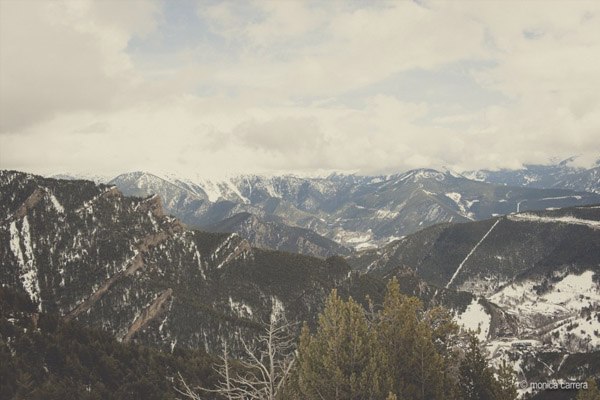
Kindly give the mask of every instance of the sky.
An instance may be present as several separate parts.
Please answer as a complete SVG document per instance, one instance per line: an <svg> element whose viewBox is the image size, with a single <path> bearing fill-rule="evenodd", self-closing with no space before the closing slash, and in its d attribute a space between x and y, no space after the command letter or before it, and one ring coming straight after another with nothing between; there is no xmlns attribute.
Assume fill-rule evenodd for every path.
<svg viewBox="0 0 600 400"><path fill-rule="evenodd" d="M0 167L44 174L60 173L110 175L139 170L208 177L245 173L316 175L334 171L363 174L387 174L415 168L448 168L458 171L478 169L518 168L527 163L541 163L577 155L576 165L590 166L600 158L600 2L576 1L390 1L187 1L0 0Z"/></svg>

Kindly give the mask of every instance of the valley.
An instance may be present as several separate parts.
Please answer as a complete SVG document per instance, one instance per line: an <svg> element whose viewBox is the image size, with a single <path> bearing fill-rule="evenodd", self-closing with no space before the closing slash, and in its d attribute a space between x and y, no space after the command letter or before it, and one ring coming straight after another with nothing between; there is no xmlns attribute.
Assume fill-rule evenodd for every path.
<svg viewBox="0 0 600 400"><path fill-rule="evenodd" d="M594 194L561 196L558 201L575 201L575 206L526 211L499 216L468 214L456 204L462 196L428 193L427 198L452 200L458 209L447 207L459 221L443 220L397 239L388 236L379 248L351 249L308 229L287 225L274 207L268 215L263 208L276 197L275 189L264 189L273 196L261 200L258 188L237 206L262 210L261 218L244 211L212 225L213 233L197 230L173 217L163 204L188 204L188 193L168 190L125 196L117 186L78 180L59 180L11 171L0 172L1 228L0 233L0 278L2 285L27 295L39 312L59 313L66 320L101 328L123 342L141 344L172 352L178 347L217 353L225 341L234 356L242 351L242 339L251 342L260 330L261 322L280 314L292 321L306 321L312 327L332 288L365 304L382 302L383 289L390 278L398 279L402 293L417 297L429 308L445 306L462 329L475 331L494 365L507 360L520 378L529 381L535 379L563 379L597 374L600 338L600 209L597 205L580 205L595 200ZM353 196L392 209L380 203L388 191L370 193L358 188L344 189ZM465 179L446 175L432 175L442 191L450 190L448 181ZM319 215L336 194L322 190L322 203L312 209ZM526 189L530 199L551 197L543 190ZM282 197L276 205L300 209L300 203ZM568 361L591 356L583 370ZM205 199L197 203L208 208L219 206ZM169 195L185 195L181 203L170 200ZM398 185L398 178L389 178L389 185ZM409 174L402 179L411 187ZM391 205L400 200L390 195ZM350 206L329 206L334 210Z"/></svg>

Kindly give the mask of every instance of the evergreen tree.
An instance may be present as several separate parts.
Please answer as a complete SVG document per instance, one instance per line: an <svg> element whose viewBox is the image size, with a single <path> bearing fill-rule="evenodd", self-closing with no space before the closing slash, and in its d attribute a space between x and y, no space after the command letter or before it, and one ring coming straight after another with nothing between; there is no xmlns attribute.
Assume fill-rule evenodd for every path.
<svg viewBox="0 0 600 400"><path fill-rule="evenodd" d="M379 398L379 386L375 368L375 358L373 357L374 339L367 322L363 308L351 298L345 303L334 290L327 300L325 308L319 318L317 332L313 337L305 325L302 331L299 348L297 381L300 398L339 400L362 400Z"/></svg>
<svg viewBox="0 0 600 400"><path fill-rule="evenodd" d="M459 333L459 327L454 320L453 316L449 310L442 307L434 307L425 313L425 321L432 331L432 339L437 351L441 356L444 364L443 375L443 391L445 399L460 399L457 378L459 374L459 363L460 355L458 350L460 338Z"/></svg>
<svg viewBox="0 0 600 400"><path fill-rule="evenodd" d="M459 385L461 392L461 398L465 400L496 400L496 382L492 370L489 366L481 350L479 340L472 333L469 338L469 344L463 360L460 365Z"/></svg>
<svg viewBox="0 0 600 400"><path fill-rule="evenodd" d="M377 362L381 367L383 377L384 389L397 395L401 398L414 399L438 399L447 398L444 394L444 361L437 351L433 342L433 331L422 318L422 304L418 299L401 294L397 280L393 278L388 285L387 292L382 310L379 315L376 330L378 341L380 357Z"/></svg>
<svg viewBox="0 0 600 400"><path fill-rule="evenodd" d="M297 367L291 385L297 399L369 399L394 400L457 399L456 381L440 351L445 346L436 342L447 342L450 336L456 332L450 323L449 314L440 313L428 317L418 299L401 294L398 282L394 279L389 283L382 310L375 312L371 309L369 313L351 299L346 302L339 298L335 290L327 301L325 309L320 316L316 334L311 334L307 326L303 328L299 345ZM431 325L433 320L437 321L435 328Z"/></svg>
<svg viewBox="0 0 600 400"><path fill-rule="evenodd" d="M497 372L497 387L496 400L515 400L517 397L516 383L516 379L513 368L509 365L503 360L501 365Z"/></svg>

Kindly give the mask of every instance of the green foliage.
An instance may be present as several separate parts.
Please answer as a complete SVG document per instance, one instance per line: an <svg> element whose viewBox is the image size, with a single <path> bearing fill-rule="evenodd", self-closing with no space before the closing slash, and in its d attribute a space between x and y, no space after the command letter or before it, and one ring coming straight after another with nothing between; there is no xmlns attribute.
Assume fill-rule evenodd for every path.
<svg viewBox="0 0 600 400"><path fill-rule="evenodd" d="M443 359L435 347L433 340L433 330L423 318L422 304L418 299L401 294L398 282L393 280L389 283L387 294L384 303L383 310L379 313L375 327L380 351L378 364L382 367L382 383L385 388L385 393L390 392L394 393L401 398L416 399L440 399L444 397L443 391L445 380L443 373L445 368Z"/></svg>
<svg viewBox="0 0 600 400"><path fill-rule="evenodd" d="M107 332L83 327L76 323L65 323L55 315L37 314L26 296L0 287L0 381L0 399L137 399L142 400L175 399L177 394L174 389L175 378L178 371L193 385L201 384L207 387L214 385L216 377L211 367L215 359L201 351L189 351L176 350L171 354L137 345L120 343Z"/></svg>
<svg viewBox="0 0 600 400"><path fill-rule="evenodd" d="M509 365L503 360L501 365L497 372L497 381L498 381L496 398L499 400L515 400L517 397L517 392L516 388L517 386L516 377L513 368Z"/></svg>
<svg viewBox="0 0 600 400"><path fill-rule="evenodd" d="M489 366L485 357L481 350L481 346L479 341L475 335L471 334L469 337L468 347L460 364L459 373L459 378L460 398L466 400L513 400L517 398L514 373L511 367L504 362L497 372L498 378L495 377L493 368Z"/></svg>
<svg viewBox="0 0 600 400"><path fill-rule="evenodd" d="M303 328L299 344L297 368L289 386L287 398L340 400L345 399L422 400L448 399L511 400L516 398L513 371L505 364L501 367L496 378L480 349L479 343L474 336L470 336L467 351L458 351L458 328L447 310L438 307L425 312L421 302L416 298L402 295L398 281L394 279L389 282L382 307L376 311L371 308L368 312L351 298L347 301L342 300L334 290L328 299L324 311L319 317L316 333L311 333L307 325Z"/></svg>
<svg viewBox="0 0 600 400"><path fill-rule="evenodd" d="M368 312L352 299L344 301L333 290L318 321L316 332L311 333L307 325L303 328L299 344L297 368L290 384L288 398L307 399L373 399L390 400L485 399L480 397L482 378L476 375L475 367L486 376L491 400L497 400L502 392L478 346L477 342L473 343L465 355L462 364L458 361L461 357L456 345L458 329L448 311L438 308L426 312L419 300L402 294L398 282L394 279L389 283L382 308L376 312L372 309ZM511 376L507 368L501 375L504 382L510 382ZM459 385L463 382L469 386L464 392Z"/></svg>
<svg viewBox="0 0 600 400"><path fill-rule="evenodd" d="M323 398L335 400L341 399L356 400L372 398L378 387L374 361L375 338L370 331L364 311L361 306L351 299L346 302L341 299L334 290L328 299L323 314L319 317L317 333L312 337L306 325L303 329L300 340L298 363L298 390L303 398Z"/></svg>

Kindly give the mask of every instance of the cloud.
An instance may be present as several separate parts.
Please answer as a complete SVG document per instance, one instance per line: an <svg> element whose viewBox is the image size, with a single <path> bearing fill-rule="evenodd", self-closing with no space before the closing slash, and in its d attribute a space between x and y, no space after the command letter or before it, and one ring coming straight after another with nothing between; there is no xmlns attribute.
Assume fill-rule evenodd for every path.
<svg viewBox="0 0 600 400"><path fill-rule="evenodd" d="M0 2L0 166L47 173L89 169L105 173L142 169L209 175L242 172L283 172L306 173L319 170L339 170L363 173L387 173L417 167L453 167L457 169L517 167L522 164L579 154L583 163L590 163L600 156L600 135L600 7L597 2L520 3L516 6L498 2L392 2L386 3L240 2L4 2Z"/></svg>
<svg viewBox="0 0 600 400"><path fill-rule="evenodd" d="M137 34L143 35L154 27L153 16L156 11L154 3L134 1L119 2L65 1L46 2L9 0L0 2L0 133L16 132L64 112L105 109L114 103L118 94L128 89L135 74L134 68L124 50L130 37Z"/></svg>
<svg viewBox="0 0 600 400"><path fill-rule="evenodd" d="M86 126L79 128L73 130L73 133L78 134L100 134L108 132L110 128L110 126L107 122L103 121L96 121Z"/></svg>
<svg viewBox="0 0 600 400"><path fill-rule="evenodd" d="M318 151L325 143L322 132L321 133L314 118L276 118L265 122L247 121L234 128L233 135L237 137L241 145L269 152L283 153L289 155L296 152L305 150L314 151Z"/></svg>

